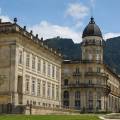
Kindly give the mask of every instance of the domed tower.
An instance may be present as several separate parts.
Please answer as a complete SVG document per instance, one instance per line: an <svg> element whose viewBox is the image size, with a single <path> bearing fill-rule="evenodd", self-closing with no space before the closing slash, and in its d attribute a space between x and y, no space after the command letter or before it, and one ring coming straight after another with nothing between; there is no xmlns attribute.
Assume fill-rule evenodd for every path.
<svg viewBox="0 0 120 120"><path fill-rule="evenodd" d="M96 24L93 17L91 17L89 24L86 26L83 32L82 39L83 39L82 44L82 61L89 62L91 61L92 63L92 61L95 62L103 63L103 51L102 38L102 34L100 29Z"/></svg>

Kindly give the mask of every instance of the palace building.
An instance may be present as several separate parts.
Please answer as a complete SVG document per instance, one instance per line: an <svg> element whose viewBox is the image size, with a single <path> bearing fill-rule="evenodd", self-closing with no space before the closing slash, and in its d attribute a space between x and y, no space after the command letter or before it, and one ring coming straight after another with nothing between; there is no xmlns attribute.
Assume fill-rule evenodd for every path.
<svg viewBox="0 0 120 120"><path fill-rule="evenodd" d="M82 38L83 40L81 44L82 54L81 60L63 60L61 54L52 48L50 48L44 43L43 38L39 39L37 33L34 37L32 30L29 33L26 29L26 26L20 27L17 23L17 19L15 18L13 23L11 22L3 22L0 18L0 113L21 113L28 114L35 113L33 114L49 113L53 113L50 111L57 111L61 112L61 108L68 108L73 110L77 110L83 112L96 112L105 111L116 112L120 111L120 77L109 68L103 61L103 48L105 47L103 43L103 39L101 31L94 21L94 18L91 17L91 19L89 23L86 27L83 32Z"/></svg>
<svg viewBox="0 0 120 120"><path fill-rule="evenodd" d="M120 110L120 79L117 74L114 73L108 66L103 63L103 47L105 47L103 44L103 39L102 34L100 29L96 24L94 20L95 19L91 17L91 19L89 23L86 27L83 32L82 39L83 39L81 44L82 54L81 60L64 60L63 64L62 65L62 106L65 108L76 109L81 111L82 112L97 112L102 111L119 112Z"/></svg>
<svg viewBox="0 0 120 120"><path fill-rule="evenodd" d="M5 113L18 113L23 112L23 106L29 106L29 105L33 107L35 106L47 108L60 108L61 104L61 67L62 59L61 54L45 45L44 46L43 39L38 39L38 35L34 36L31 30L29 33L26 29L25 25L24 28L20 27L17 23L17 19L15 17L14 22L15 23L7 22L2 22L0 19L0 112Z"/></svg>

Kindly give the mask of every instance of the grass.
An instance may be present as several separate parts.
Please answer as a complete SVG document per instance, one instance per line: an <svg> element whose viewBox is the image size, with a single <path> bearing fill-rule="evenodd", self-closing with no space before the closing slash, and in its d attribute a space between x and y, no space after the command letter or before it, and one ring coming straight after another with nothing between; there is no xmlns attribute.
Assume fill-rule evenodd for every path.
<svg viewBox="0 0 120 120"><path fill-rule="evenodd" d="M84 114L82 115L0 115L0 120L100 120L97 115L91 115L85 114L87 115Z"/></svg>

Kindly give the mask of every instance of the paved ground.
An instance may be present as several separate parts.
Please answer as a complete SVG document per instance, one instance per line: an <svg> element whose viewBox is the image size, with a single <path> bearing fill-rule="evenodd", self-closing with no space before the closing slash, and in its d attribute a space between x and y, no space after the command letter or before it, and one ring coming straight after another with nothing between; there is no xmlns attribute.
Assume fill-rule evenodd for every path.
<svg viewBox="0 0 120 120"><path fill-rule="evenodd" d="M120 120L120 113L112 113L110 114L104 115L99 117L100 119L105 120Z"/></svg>

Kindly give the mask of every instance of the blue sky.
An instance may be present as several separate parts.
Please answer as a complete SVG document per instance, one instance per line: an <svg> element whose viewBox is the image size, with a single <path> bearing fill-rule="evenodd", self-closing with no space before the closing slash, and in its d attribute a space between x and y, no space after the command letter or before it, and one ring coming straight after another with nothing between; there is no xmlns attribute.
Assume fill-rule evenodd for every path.
<svg viewBox="0 0 120 120"><path fill-rule="evenodd" d="M4 21L10 21L15 17L19 18L18 19L18 23L22 26L26 25L29 31L31 28L35 34L39 33L39 37L43 37L44 39L59 36L68 38L72 38L74 41L79 43L81 40L81 35L84 28L88 23L89 21L90 16L93 15L97 24L99 25L103 34L104 38L110 38L116 36L120 36L120 26L119 28L120 22L120 13L119 15L120 7L120 0L10 0L0 0L0 16L3 20Z"/></svg>

